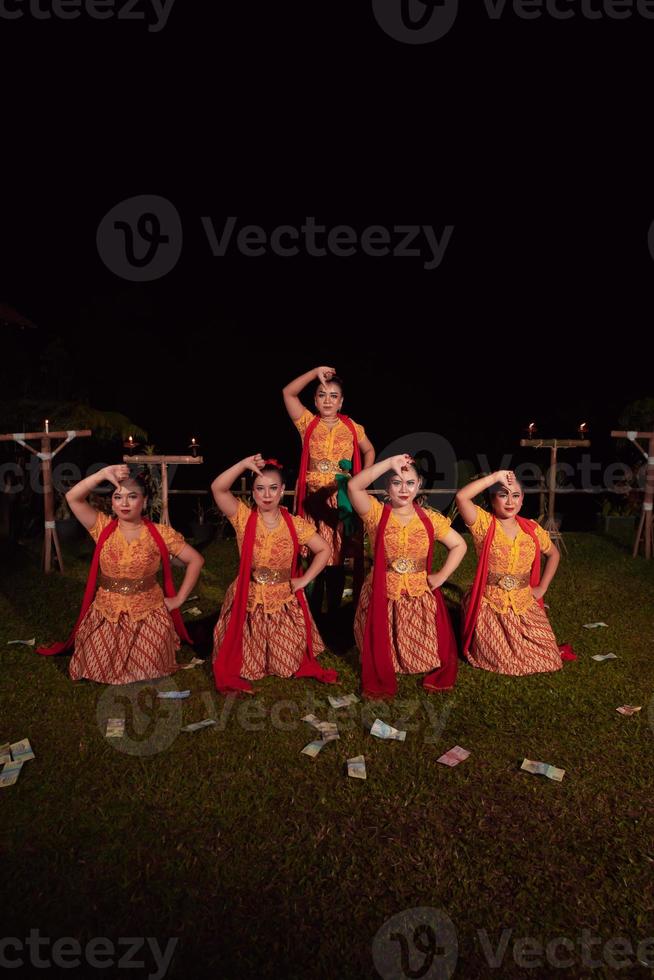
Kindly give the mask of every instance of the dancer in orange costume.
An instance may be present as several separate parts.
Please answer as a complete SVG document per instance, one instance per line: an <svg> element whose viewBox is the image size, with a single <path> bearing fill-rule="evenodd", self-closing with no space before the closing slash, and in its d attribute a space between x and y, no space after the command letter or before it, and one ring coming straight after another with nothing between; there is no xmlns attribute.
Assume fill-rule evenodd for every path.
<svg viewBox="0 0 654 980"><path fill-rule="evenodd" d="M308 521L292 515L280 505L284 490L282 467L276 460L265 460L258 454L244 459L218 476L211 487L217 505L235 527L240 556L238 579L229 586L214 633L213 663L216 686L223 693L236 692L253 693L250 682L271 674L282 677L312 677L327 683L336 683L336 671L321 668L316 658L325 648L308 608L303 590L324 567L329 557L328 546ZM230 488L248 470L254 473L252 490L255 506L253 510L233 495ZM298 574L297 563L300 546L306 546L315 556L303 576Z"/></svg>
<svg viewBox="0 0 654 980"><path fill-rule="evenodd" d="M535 522L518 516L524 501L524 492L514 473L504 470L474 481L457 493L456 499L460 514L470 529L478 556L478 568L473 588L464 601L464 653L473 666L503 674L522 675L560 670L564 660L576 659L574 655L558 647L544 607L543 599L558 567L560 556L548 533ZM492 514L473 503L474 498L485 491L489 492ZM546 559L546 566L541 579L541 553Z"/></svg>
<svg viewBox="0 0 654 980"><path fill-rule="evenodd" d="M350 480L348 489L354 508L362 518L374 550L373 571L364 584L355 617L354 632L361 655L363 692L371 698L393 697L397 689L396 674L430 673L422 681L427 690L445 690L453 687L456 679L458 654L454 635L440 587L462 561L466 551L465 541L450 525L450 521L437 511L421 508L414 501L421 488L421 481L410 456L403 454L375 463ZM365 490L373 481L385 476L389 504L384 506ZM446 561L437 573L431 570L434 541L443 544L448 551Z"/></svg>
<svg viewBox="0 0 654 980"><path fill-rule="evenodd" d="M106 684L122 684L169 675L177 671L176 654L182 638L190 643L179 609L197 582L204 560L198 552L185 542L183 536L167 525L153 523L144 517L147 500L145 484L140 477L131 477L128 466L120 464L106 467L72 487L65 496L71 510L97 543L81 613L69 641L37 650L45 655L64 652L74 646L74 653L69 666L70 677L75 680L83 678ZM111 499L113 518L96 510L85 498L105 479L115 486ZM178 557L187 567L183 583L175 595L168 554ZM162 564L164 572L164 592L156 581L156 573Z"/></svg>
<svg viewBox="0 0 654 980"><path fill-rule="evenodd" d="M326 585L328 613L335 611L340 604L345 580L344 559L349 548L355 561L354 591L357 599L363 574L363 554L360 527L348 541L339 511L336 476L343 473L340 461L351 461L351 473L356 474L361 468L373 464L375 456L374 449L363 428L341 412L343 404L343 383L332 367L320 366L295 379L282 390L286 408L302 439L302 452L296 498L296 513L311 521L330 548L328 566L325 572L314 584L310 600L313 613L319 613L322 605L323 584ZM318 414L311 413L301 402L299 396L308 385L317 380L313 403Z"/></svg>

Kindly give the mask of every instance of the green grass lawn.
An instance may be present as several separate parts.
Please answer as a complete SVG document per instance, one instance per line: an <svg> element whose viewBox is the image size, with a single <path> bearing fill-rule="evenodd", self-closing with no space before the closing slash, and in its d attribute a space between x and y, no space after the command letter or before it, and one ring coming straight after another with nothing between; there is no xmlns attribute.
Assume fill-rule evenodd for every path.
<svg viewBox="0 0 654 980"><path fill-rule="evenodd" d="M427 697L412 678L401 678L396 702L330 710L326 694L359 690L356 651L325 654L323 662L338 668L342 683L335 690L307 681L268 679L257 684L257 699L229 700L216 696L208 664L133 692L68 680L68 657L41 658L26 646L5 646L10 638L63 639L76 618L89 558L70 556L66 577L41 574L37 555L23 548L3 552L0 609L2 688L0 742L30 737L37 758L25 764L17 785L0 791L2 811L3 935L24 939L32 928L51 938L136 937L179 938L168 977L374 977L373 940L387 919L409 908L432 907L436 941L446 943L428 972L429 955L416 950L396 976L448 977L457 951L440 930L448 915L459 947L455 977L647 976L652 970L635 964L637 943L654 935L654 859L652 769L654 758L654 563L631 559L627 543L591 534L568 535L568 550L547 599L558 640L571 642L580 658L556 674L511 679L461 666L455 692ZM195 605L214 616L236 568L235 543L227 540L210 546ZM342 736L313 760L299 753L314 731L298 719L308 711L338 721ZM562 936L574 945L569 968L557 969L542 955L521 966L519 938L543 944ZM378 716L409 730L404 744L371 738L364 726ZM524 756L566 769L562 784L518 771ZM445 594L453 602L473 577L472 547ZM436 763L437 756L457 743L472 751L469 759L452 770ZM125 715L128 729L121 743L104 738L105 718ZM347 778L344 760L361 753L366 756L367 781ZM186 702L152 701L152 689L191 688ZM511 930L501 966L491 967L484 949L499 946L503 930ZM585 966L580 947L584 930L598 940L591 953L598 967ZM181 725L212 715L219 724L193 734L180 732ZM110 970L107 976L154 976L154 962L146 957L146 969ZM634 952L625 954L603 945L620 936L631 942ZM622 718L614 709L624 703L644 706L640 715ZM402 946L398 938L375 943L375 957ZM101 969L66 969L69 977L102 975ZM619 659L598 664L590 655L611 650ZM581 624L599 619L610 628L587 632ZM625 956L632 965L619 971L610 956ZM193 651L183 647L179 660L189 661Z"/></svg>

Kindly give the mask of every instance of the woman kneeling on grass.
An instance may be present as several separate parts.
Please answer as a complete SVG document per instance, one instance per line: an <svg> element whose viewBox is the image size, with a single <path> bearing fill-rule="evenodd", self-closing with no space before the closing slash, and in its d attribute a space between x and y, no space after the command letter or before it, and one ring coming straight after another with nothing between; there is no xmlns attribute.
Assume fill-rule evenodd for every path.
<svg viewBox="0 0 654 980"><path fill-rule="evenodd" d="M524 500L523 490L513 471L498 471L474 481L457 493L456 500L460 513L471 532L478 556L478 566L473 588L464 601L463 650L472 666L503 674L522 675L560 670L564 660L576 659L575 655L558 647L544 608L543 598L558 567L560 556L548 533L537 522L518 516ZM474 504L472 499L487 489L490 494L492 514ZM546 557L546 566L541 580L541 553Z"/></svg>
<svg viewBox="0 0 654 980"><path fill-rule="evenodd" d="M280 503L285 489L281 464L257 454L246 458L218 476L211 487L216 504L234 526L240 555L239 576L228 588L214 633L213 667L216 686L222 693L237 692L253 693L250 681L273 675L284 677L313 677L325 683L337 683L336 671L322 668L315 659L325 648L308 608L303 590L324 568L329 558L329 546L308 521L291 515ZM230 488L239 477L248 470L253 472L252 492L255 505L252 509L232 494ZM304 575L298 576L297 568L299 548L306 545L313 554L313 560Z"/></svg>
<svg viewBox="0 0 654 980"><path fill-rule="evenodd" d="M198 552L185 542L183 536L166 525L153 523L143 516L147 501L145 484L140 477L130 477L128 466L120 464L107 467L78 483L67 492L66 499L73 513L89 532L96 546L80 615L69 641L36 651L46 655L64 652L75 646L68 672L73 680L84 678L106 684L123 684L169 675L177 671L176 654L181 639L191 643L178 610L197 582L204 560ZM113 518L96 510L85 498L105 479L116 487L111 498ZM172 580L169 552L187 565L186 573L177 595ZM157 582L155 574L163 564L164 592Z"/></svg>
<svg viewBox="0 0 654 980"><path fill-rule="evenodd" d="M350 479L347 489L354 508L362 519L374 551L373 573L365 581L355 616L354 633L361 655L363 693L370 698L390 697L397 693L397 674L414 674L430 672L422 681L426 690L446 690L454 686L457 672L457 647L446 606L439 589L464 558L466 545L462 537L449 526L451 522L437 511L424 510L414 502L422 484L410 456L403 454L378 462ZM385 474L389 504L384 506L364 488ZM446 561L438 572L432 573L433 544L436 539L448 549Z"/></svg>

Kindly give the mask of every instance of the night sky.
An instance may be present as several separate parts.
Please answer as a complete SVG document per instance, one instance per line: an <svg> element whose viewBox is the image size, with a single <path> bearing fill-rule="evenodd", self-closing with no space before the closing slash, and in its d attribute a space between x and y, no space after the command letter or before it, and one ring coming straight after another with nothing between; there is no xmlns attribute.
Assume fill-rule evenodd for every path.
<svg viewBox="0 0 654 980"><path fill-rule="evenodd" d="M321 363L334 364L347 382L345 410L362 423L379 451L403 434L429 430L448 437L459 459L486 452L493 466L516 447L527 423L536 419L542 436L574 437L579 421L588 421L598 459L610 462L616 449L608 434L627 402L654 394L649 344L654 261L647 245L654 216L650 159L646 153L648 65L654 21L525 21L508 14L499 21L472 7L461 12L453 31L434 44L400 45L376 26L369 5L333 4L319 12L294 3L215 12L174 8L165 30L151 34L144 23L16 20L3 25L3 81L13 94L6 108L0 297L38 325L38 330L3 334L2 399L46 391L126 413L162 451L181 452L195 434L207 459L206 480L234 460L257 450L295 463L300 444L282 405L281 387L294 376ZM205 215L219 231L229 215L271 231L279 225L301 226L309 215L326 227L383 225L396 243L396 225L454 226L441 263L427 271L422 257L245 256L232 245L224 257L213 257L201 219ZM184 231L181 255L171 272L152 282L130 283L106 267L95 243L100 221L119 201L145 194L160 195L176 207ZM39 356L53 341L66 352L64 375L39 374Z"/></svg>

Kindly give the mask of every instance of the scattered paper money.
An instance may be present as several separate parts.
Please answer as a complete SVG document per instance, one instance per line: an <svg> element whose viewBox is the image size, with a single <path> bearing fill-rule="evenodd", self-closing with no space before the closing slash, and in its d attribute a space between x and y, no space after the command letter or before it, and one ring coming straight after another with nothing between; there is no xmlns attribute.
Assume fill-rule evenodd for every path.
<svg viewBox="0 0 654 980"><path fill-rule="evenodd" d="M111 738L120 737L124 735L125 729L125 718L111 718L107 720L106 737Z"/></svg>
<svg viewBox="0 0 654 980"><path fill-rule="evenodd" d="M30 639L24 639L26 640L19 639L7 641L7 645L20 644L31 646L35 646L35 637Z"/></svg>
<svg viewBox="0 0 654 980"><path fill-rule="evenodd" d="M5 743L0 746L0 765L13 761L12 760L9 743Z"/></svg>
<svg viewBox="0 0 654 980"><path fill-rule="evenodd" d="M0 788L4 788L15 784L18 778L23 763L19 761L6 763L0 773Z"/></svg>
<svg viewBox="0 0 654 980"><path fill-rule="evenodd" d="M349 706L349 705L360 702L360 700L356 694L350 694L339 697L328 696L328 700L331 706L336 709Z"/></svg>
<svg viewBox="0 0 654 980"><path fill-rule="evenodd" d="M464 761L471 755L470 751L463 748L461 746L455 745L454 747L439 757L436 761L448 766L455 766Z"/></svg>
<svg viewBox="0 0 654 980"><path fill-rule="evenodd" d="M389 739L401 741L405 741L407 732L399 730L389 725L382 720L377 718L370 729L370 734L382 739Z"/></svg>
<svg viewBox="0 0 654 980"><path fill-rule="evenodd" d="M193 732L209 726L215 725L216 721L213 719L206 719L196 723L192 723L188 725L182 727L181 731Z"/></svg>
<svg viewBox="0 0 654 980"><path fill-rule="evenodd" d="M159 692L156 696L160 699L169 699L174 700L185 699L190 696L190 690L180 691L176 690L174 691L169 691Z"/></svg>
<svg viewBox="0 0 654 980"><path fill-rule="evenodd" d="M188 664L180 665L182 669L191 669L195 667L204 663L204 659L194 657Z"/></svg>
<svg viewBox="0 0 654 980"><path fill-rule="evenodd" d="M616 711L622 715L627 716L631 716L641 711L643 706L623 705L624 706L617 707Z"/></svg>
<svg viewBox="0 0 654 980"><path fill-rule="evenodd" d="M365 763L365 758L362 754L347 760L347 766L348 776L360 779L367 779Z"/></svg>
<svg viewBox="0 0 654 980"><path fill-rule="evenodd" d="M345 598L351 598L353 595L353 589L351 588L345 588L342 593L342 597Z"/></svg>
<svg viewBox="0 0 654 980"><path fill-rule="evenodd" d="M190 615L197 616L202 614L202 610L199 608L194 606L184 610L185 613Z"/></svg>
<svg viewBox="0 0 654 980"><path fill-rule="evenodd" d="M25 762L34 759L35 755L30 744L29 739L24 739L10 745L10 749L12 756L12 760L16 762Z"/></svg>
<svg viewBox="0 0 654 980"><path fill-rule="evenodd" d="M185 601L185 603L187 603L199 599L199 595L193 595L188 597Z"/></svg>
<svg viewBox="0 0 654 980"><path fill-rule="evenodd" d="M608 624L601 622L595 622L593 623L584 624L582 628L589 629L594 629L602 627L608 628Z"/></svg>
<svg viewBox="0 0 654 980"><path fill-rule="evenodd" d="M310 714L300 719L303 721L311 725L321 733L321 737L324 741L336 739L340 738L337 726L335 723L326 721L320 721L314 714Z"/></svg>
<svg viewBox="0 0 654 980"><path fill-rule="evenodd" d="M596 654L598 655L593 655L591 659L599 662L612 659L617 659L617 656L611 652L603 655Z"/></svg>
<svg viewBox="0 0 654 980"><path fill-rule="evenodd" d="M306 754L312 758L315 758L327 743L333 740L332 738L315 740L307 744L301 751L302 754Z"/></svg>
<svg viewBox="0 0 654 980"><path fill-rule="evenodd" d="M554 766L545 763L524 759L521 765L521 769L534 774L540 774L544 775L548 778L557 781L562 781L565 771Z"/></svg>

